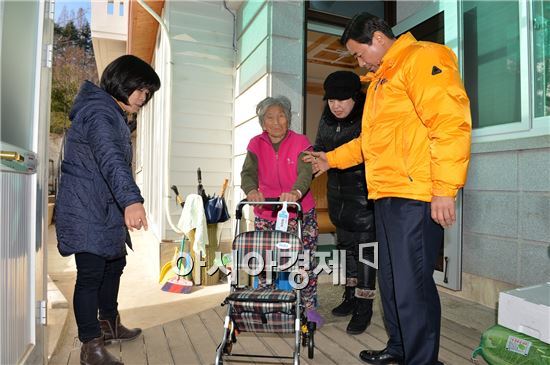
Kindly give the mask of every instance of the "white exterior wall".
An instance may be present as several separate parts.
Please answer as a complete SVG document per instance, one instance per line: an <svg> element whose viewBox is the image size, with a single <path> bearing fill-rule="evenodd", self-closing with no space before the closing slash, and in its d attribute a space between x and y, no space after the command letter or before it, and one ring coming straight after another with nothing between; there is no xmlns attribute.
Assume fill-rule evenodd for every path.
<svg viewBox="0 0 550 365"><path fill-rule="evenodd" d="M173 224L177 224L182 210L175 202L175 195L167 188L175 184L184 198L189 194L197 192L197 168L201 167L204 187L209 195L220 192L224 178L232 179L232 130L234 69L233 30L233 17L224 7L222 1L178 1L165 3L163 18L169 29L171 52L169 52L165 36L159 33L153 64L161 79L162 86L152 101L141 114L139 132L137 164L137 179L142 190L156 242L181 238L169 226L165 212L168 207ZM225 238L230 238L231 226L229 222L223 225ZM161 161L168 161L168 174L164 174L164 165ZM226 192L226 197L230 205L231 190L230 186ZM170 139L169 151L165 150ZM158 250L157 244L151 250ZM171 76L168 70L171 64Z"/></svg>
<svg viewBox="0 0 550 365"><path fill-rule="evenodd" d="M234 66L235 52L233 48L234 19L232 15L223 5L223 1L178 1L169 3L166 8L171 37L173 68L172 107L170 173L169 185L176 185L183 197L197 192L197 168L201 168L204 188L209 195L219 194L224 178L232 180L232 133ZM171 211L176 223L182 210L171 199L170 203ZM229 237L231 226L228 222L222 225L224 229L224 237ZM226 192L227 201L231 204L231 186Z"/></svg>

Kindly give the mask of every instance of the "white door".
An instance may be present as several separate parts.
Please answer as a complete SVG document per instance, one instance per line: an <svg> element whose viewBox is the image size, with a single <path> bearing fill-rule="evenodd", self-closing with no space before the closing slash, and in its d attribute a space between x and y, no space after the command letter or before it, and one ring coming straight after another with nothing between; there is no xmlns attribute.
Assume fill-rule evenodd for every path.
<svg viewBox="0 0 550 365"><path fill-rule="evenodd" d="M458 5L456 1L442 1L427 5L413 15L398 23L392 30L396 36L409 31L419 40L433 41L438 43L445 44L452 49L458 54L458 26L459 20ZM436 270L434 274L434 278L437 284L443 286L456 290L461 290L462 254L462 193L460 190L457 200L457 223L450 228L445 230L444 241L440 253Z"/></svg>
<svg viewBox="0 0 550 365"><path fill-rule="evenodd" d="M2 217L2 224L0 228L0 364L13 364L20 363L41 364L46 363L45 311L46 307L46 279L45 251L47 236L47 177L51 68L50 56L53 37L53 9L49 9L50 1L1 1L0 6L0 36L1 42L0 73L1 156L0 173L0 206Z"/></svg>

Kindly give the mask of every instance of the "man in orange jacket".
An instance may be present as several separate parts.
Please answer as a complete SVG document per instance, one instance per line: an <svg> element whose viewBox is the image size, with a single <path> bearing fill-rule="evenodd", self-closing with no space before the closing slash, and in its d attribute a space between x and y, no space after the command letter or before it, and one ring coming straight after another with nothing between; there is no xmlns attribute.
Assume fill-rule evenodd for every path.
<svg viewBox="0 0 550 365"><path fill-rule="evenodd" d="M471 124L469 101L461 80L455 54L448 47L434 43L417 41L409 32L396 39L386 21L362 12L348 23L340 41L357 60L359 65L370 71L362 80L370 81L362 121L362 131L359 137L329 153L313 152L304 159L313 163L313 171L318 175L330 168L345 168L365 161L369 197L375 200L376 231L378 240L379 286L389 338L386 349L379 351L367 350L360 352L360 358L370 364L404 363L408 365L425 365L440 364L438 357L441 313L439 297L433 278L437 256L443 241L443 229L452 225L456 221L455 200L457 192L465 183L470 152Z"/></svg>

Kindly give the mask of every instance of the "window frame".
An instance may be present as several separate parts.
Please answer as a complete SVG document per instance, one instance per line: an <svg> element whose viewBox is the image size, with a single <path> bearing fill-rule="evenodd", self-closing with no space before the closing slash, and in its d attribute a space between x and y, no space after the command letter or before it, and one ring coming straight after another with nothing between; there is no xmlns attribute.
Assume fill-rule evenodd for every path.
<svg viewBox="0 0 550 365"><path fill-rule="evenodd" d="M535 60L534 33L534 21L533 6L534 0L527 0L527 7L529 30L529 72L530 70L529 80L531 84L529 89L531 97L531 101L530 105L532 114L532 121L533 119L532 128L535 134L540 131L537 135L545 135L550 134L550 114L545 116L535 117L535 97L536 93L534 80ZM550 83L550 79L548 79L546 83Z"/></svg>
<svg viewBox="0 0 550 365"><path fill-rule="evenodd" d="M520 49L520 91L521 119L516 122L477 128L472 130L473 142L488 141L503 139L515 139L518 132L527 132L532 130L532 117L533 107L530 102L530 90L533 84L531 76L530 45L530 38L528 6L529 1L518 1L519 29L518 29ZM459 20L462 30L464 26L463 11L462 6L464 2L460 1ZM462 44L465 41L461 33Z"/></svg>

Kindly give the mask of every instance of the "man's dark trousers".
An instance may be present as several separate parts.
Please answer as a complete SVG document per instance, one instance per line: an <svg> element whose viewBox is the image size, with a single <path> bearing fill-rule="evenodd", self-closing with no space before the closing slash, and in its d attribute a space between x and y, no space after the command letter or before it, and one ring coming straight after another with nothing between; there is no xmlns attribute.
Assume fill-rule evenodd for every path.
<svg viewBox="0 0 550 365"><path fill-rule="evenodd" d="M379 267L378 276L385 321L389 334L388 352L394 355L403 357L406 365L431 365L437 363L439 346L441 311L439 297L433 278L433 274L438 253L443 241L443 228L432 220L430 203L415 200L399 198L383 198L375 201L375 212L376 232L379 245L378 263Z"/></svg>

